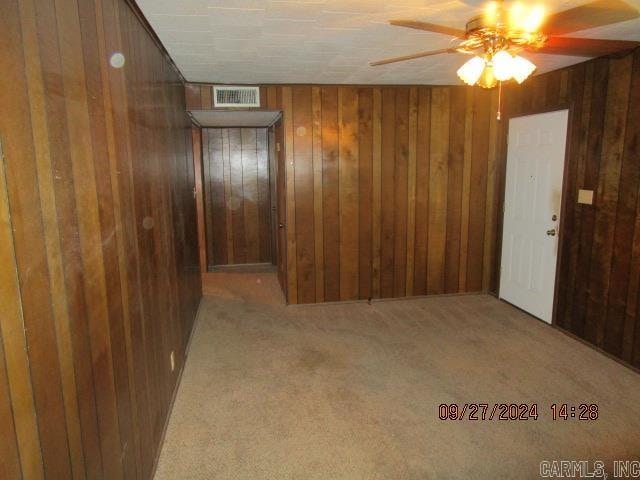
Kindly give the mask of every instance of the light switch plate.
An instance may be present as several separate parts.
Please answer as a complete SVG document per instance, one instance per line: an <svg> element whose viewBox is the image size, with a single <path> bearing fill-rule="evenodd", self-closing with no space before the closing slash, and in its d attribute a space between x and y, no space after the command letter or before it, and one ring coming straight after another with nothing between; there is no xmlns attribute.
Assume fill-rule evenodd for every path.
<svg viewBox="0 0 640 480"><path fill-rule="evenodd" d="M593 190L586 190L580 189L578 192L578 203L581 204L592 205L593 203L593 194L594 194Z"/></svg>

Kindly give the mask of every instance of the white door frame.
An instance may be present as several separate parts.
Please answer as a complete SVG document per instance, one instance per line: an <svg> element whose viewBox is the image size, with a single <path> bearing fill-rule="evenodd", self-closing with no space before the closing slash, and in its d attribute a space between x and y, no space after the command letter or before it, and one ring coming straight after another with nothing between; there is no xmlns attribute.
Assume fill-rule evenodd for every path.
<svg viewBox="0 0 640 480"><path fill-rule="evenodd" d="M502 143L504 150L503 178L501 184L501 205L502 209L500 223L500 231L497 239L500 243L500 247L496 254L499 263L496 277L497 287L496 292L498 299L507 302L501 298L500 290L502 261L505 212L504 204L507 178L506 174L508 153L509 123L512 118L516 118L567 110L567 125L561 196L560 217L557 228L558 242L552 311L552 315L550 325L556 326L559 278L562 267L564 244L562 240L564 238L566 207L569 196L568 188L569 178L568 174L573 134L574 104L570 102L560 104L554 107L545 108L519 112L515 114L505 116L506 125L504 139Z"/></svg>

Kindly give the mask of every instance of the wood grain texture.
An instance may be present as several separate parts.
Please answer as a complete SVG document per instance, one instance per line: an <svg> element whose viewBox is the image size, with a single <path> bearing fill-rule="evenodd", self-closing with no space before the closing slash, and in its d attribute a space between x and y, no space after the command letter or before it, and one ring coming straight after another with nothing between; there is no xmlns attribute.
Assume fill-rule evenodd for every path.
<svg viewBox="0 0 640 480"><path fill-rule="evenodd" d="M447 215L448 168L450 125L450 91L446 88L434 88L432 92L431 115L432 120L430 136L431 140L430 160L429 165L428 230L429 234L427 249L427 294L441 294L445 292L445 262Z"/></svg>
<svg viewBox="0 0 640 480"><path fill-rule="evenodd" d="M382 123L381 150L382 154L381 181L381 195L383 199L381 209L380 281L380 297L394 297L394 292L395 261L394 257L395 249L394 232L395 204L395 167L396 133L395 127L396 117L396 88L383 88L382 93Z"/></svg>
<svg viewBox="0 0 640 480"><path fill-rule="evenodd" d="M256 263L272 263L271 241L269 151L266 128L202 128L203 140L204 200L208 269L220 265Z"/></svg>
<svg viewBox="0 0 640 480"><path fill-rule="evenodd" d="M0 6L4 53L0 66L9 73L0 79L0 107L4 113L0 119L2 162L0 169L0 254L3 266L0 293L3 309L0 331L0 420L5 438L2 442L2 478L150 478L200 296L192 141L182 80L135 7L122 0L58 1L12 0ZM123 52L127 67L117 70L108 63L111 52ZM170 371L169 352L175 353L176 371Z"/></svg>
<svg viewBox="0 0 640 480"><path fill-rule="evenodd" d="M359 298L364 299L371 298L372 278L372 218L373 210L372 205L373 163L373 89L359 89L358 94L358 135L357 133L359 166L358 178L359 224L359 243L358 247L359 261L358 271L359 285Z"/></svg>
<svg viewBox="0 0 640 480"><path fill-rule="evenodd" d="M496 210L497 189L490 182L499 171L499 164L491 158L498 150L498 142L488 139L498 131L496 121L491 122L492 97L482 91L457 87L362 87L298 85L284 86L270 85L263 88L267 108L281 110L284 116L282 132L286 182L288 303L302 303L444 293L458 293L488 290L494 267ZM211 85L199 85L200 94L189 90L187 97L202 98ZM471 272L467 283L467 263Z"/></svg>
<svg viewBox="0 0 640 480"><path fill-rule="evenodd" d="M325 294L324 301L336 301L340 299L340 228L339 205L339 168L338 163L339 153L338 149L339 141L338 118L338 88L324 87L321 90L322 126L322 140L323 184L323 214L324 280L325 284L324 289Z"/></svg>
<svg viewBox="0 0 640 480"><path fill-rule="evenodd" d="M602 58L530 79L526 88L508 88L505 96L509 115L525 115L534 109L549 110L570 107L570 117L567 163L565 176L564 209L561 229L557 304L554 319L555 324L636 367L640 366L640 332L638 310L640 264L639 205L640 174L637 163L639 140L637 127L639 111L638 87L640 83L640 49L617 58ZM506 153L504 121L498 133L497 171L501 176ZM577 204L577 189L594 190L594 205ZM500 192L496 208L501 211L504 178L496 181ZM494 228L496 238L501 235L499 222ZM493 289L497 290L497 273L491 283ZM498 266L494 271L499 272L499 256L494 256ZM494 248L499 249L499 241L494 241Z"/></svg>
<svg viewBox="0 0 640 480"><path fill-rule="evenodd" d="M199 256L199 265L201 271L206 271L207 267L207 255L206 228L204 196L203 181L204 177L203 154L203 137L207 140L205 143L208 149L209 139L205 132L201 132L201 129L193 126L191 130L191 138L193 151L195 187L197 222L198 234Z"/></svg>
<svg viewBox="0 0 640 480"><path fill-rule="evenodd" d="M409 88L399 88L396 93L395 126L396 137L395 150L394 193L393 238L394 242L393 253L394 258L393 287L393 296L401 297L406 295L407 234L408 191L409 121Z"/></svg>
<svg viewBox="0 0 640 480"><path fill-rule="evenodd" d="M287 299L289 303L298 303L298 297L297 254L296 231L296 220L295 165L296 165L294 153L294 115L292 87L283 87L281 94L281 102L283 113L284 142L285 146L285 173L284 171L286 206L286 220L285 227L286 233L287 275Z"/></svg>
<svg viewBox="0 0 640 480"><path fill-rule="evenodd" d="M322 100L320 87L312 87L312 96L313 142L312 146L313 176L314 239L315 255L315 276L316 299L324 299L324 250L323 213L323 175L322 152Z"/></svg>
<svg viewBox="0 0 640 480"><path fill-rule="evenodd" d="M429 173L431 130L431 89L420 87L418 95L418 108L416 150L416 193L415 222L414 272L413 295L425 295L427 291L427 263L429 199Z"/></svg>
<svg viewBox="0 0 640 480"><path fill-rule="evenodd" d="M338 95L339 156L339 162L340 244L339 254L340 258L340 300L350 300L359 297L358 291L359 287L359 189L358 181L359 173L358 126L358 90L354 88L339 88Z"/></svg>
<svg viewBox="0 0 640 480"><path fill-rule="evenodd" d="M295 160L295 217L296 233L295 238L296 254L298 303L314 303L316 298L315 273L315 241L314 202L315 198L314 189L313 160L313 121L311 88L292 87L292 103L298 107L293 110L293 144Z"/></svg>
<svg viewBox="0 0 640 480"><path fill-rule="evenodd" d="M381 87L359 86L269 85L262 88L269 109L281 110L284 115L282 132L286 171L287 250L288 303L302 303L432 294L486 291L493 276L496 234L484 230L497 224L496 205L489 200L498 195L492 175L499 175L499 163L490 157L497 155L499 143L488 138L497 133L492 97L482 91L460 87ZM467 283L467 263L472 272ZM474 122L481 131L474 135ZM203 90L211 85L198 85Z"/></svg>

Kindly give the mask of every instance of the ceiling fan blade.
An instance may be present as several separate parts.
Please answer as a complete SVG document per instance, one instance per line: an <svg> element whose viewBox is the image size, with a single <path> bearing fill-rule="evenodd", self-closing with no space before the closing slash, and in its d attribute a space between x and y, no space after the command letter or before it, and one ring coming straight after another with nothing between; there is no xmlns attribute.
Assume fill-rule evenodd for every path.
<svg viewBox="0 0 640 480"><path fill-rule="evenodd" d="M597 57L630 50L640 45L640 42L634 41L581 38L563 37L549 37L544 46L538 49L532 47L529 51L548 54L589 57Z"/></svg>
<svg viewBox="0 0 640 480"><path fill-rule="evenodd" d="M418 53L410 55L403 56L390 58L370 63L371 66L375 66L393 63L409 60L430 56L447 53L458 53L455 49L450 48L448 49L443 49Z"/></svg>
<svg viewBox="0 0 640 480"><path fill-rule="evenodd" d="M392 25L399 26L448 35L461 38L464 38L466 32L463 30L445 26L417 21L409 20L391 20L388 22Z"/></svg>
<svg viewBox="0 0 640 480"><path fill-rule="evenodd" d="M542 29L546 35L560 35L634 19L640 17L640 12L622 0L596 0L584 5L550 15L547 19Z"/></svg>

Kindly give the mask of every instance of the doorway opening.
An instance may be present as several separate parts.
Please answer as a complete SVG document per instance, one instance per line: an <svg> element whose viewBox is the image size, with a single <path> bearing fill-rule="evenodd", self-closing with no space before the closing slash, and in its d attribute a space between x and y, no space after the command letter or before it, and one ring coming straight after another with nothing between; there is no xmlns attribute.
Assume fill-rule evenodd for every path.
<svg viewBox="0 0 640 480"><path fill-rule="evenodd" d="M195 172L202 182L196 194L200 209L199 218L201 262L201 271L208 274L223 273L278 274L281 289L286 283L281 276L285 270L286 255L280 233L284 226L284 179L281 112L277 111L254 110L250 111L211 110L191 112L194 121L199 125L198 140L194 145L200 155L200 172Z"/></svg>

